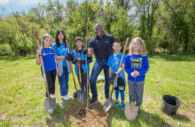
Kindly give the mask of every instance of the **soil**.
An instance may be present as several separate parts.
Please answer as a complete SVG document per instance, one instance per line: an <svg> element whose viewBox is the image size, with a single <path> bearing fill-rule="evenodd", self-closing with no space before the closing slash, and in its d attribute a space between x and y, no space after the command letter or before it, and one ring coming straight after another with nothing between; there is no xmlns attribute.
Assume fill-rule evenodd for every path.
<svg viewBox="0 0 195 127"><path fill-rule="evenodd" d="M87 110L86 105L86 103L75 103L71 104L70 109L64 113L67 118L67 119L70 123L74 123L78 126L83 127L107 127L108 125L107 120L109 116L109 113L104 112L103 109L103 104L102 104L99 102L95 102L94 104L90 105L89 106Z"/></svg>

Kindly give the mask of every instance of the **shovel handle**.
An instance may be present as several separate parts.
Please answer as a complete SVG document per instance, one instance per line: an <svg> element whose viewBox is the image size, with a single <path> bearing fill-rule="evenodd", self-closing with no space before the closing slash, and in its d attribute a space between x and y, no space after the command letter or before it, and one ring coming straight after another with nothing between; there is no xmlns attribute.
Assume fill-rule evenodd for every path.
<svg viewBox="0 0 195 127"><path fill-rule="evenodd" d="M42 68L43 76L46 88L46 92L48 97L49 97L49 93L48 84L46 77L45 69L42 56L43 55L39 54L40 56L40 60ZM35 31L35 34L37 42L37 46L40 51L40 46L39 42L38 31Z"/></svg>
<svg viewBox="0 0 195 127"><path fill-rule="evenodd" d="M82 83L81 74L81 64L78 64L79 75L79 79L80 83Z"/></svg>
<svg viewBox="0 0 195 127"><path fill-rule="evenodd" d="M72 61L70 61L70 66L72 74L74 84L76 91L78 91L76 86L76 82L73 69L72 65ZM66 39L66 44L68 49L68 53L70 53L68 41Z"/></svg>

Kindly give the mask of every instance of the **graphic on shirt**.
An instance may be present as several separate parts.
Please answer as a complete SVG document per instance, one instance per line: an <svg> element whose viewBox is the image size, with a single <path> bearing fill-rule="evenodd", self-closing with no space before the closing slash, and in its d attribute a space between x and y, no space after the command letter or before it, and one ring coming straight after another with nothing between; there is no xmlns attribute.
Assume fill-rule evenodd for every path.
<svg viewBox="0 0 195 127"><path fill-rule="evenodd" d="M113 56L113 60L111 61L113 72L116 72L118 69L120 63L120 59L117 58L117 56Z"/></svg>
<svg viewBox="0 0 195 127"><path fill-rule="evenodd" d="M131 68L135 68L133 69L137 68L135 69L141 69L142 67L142 58L138 57L131 57Z"/></svg>

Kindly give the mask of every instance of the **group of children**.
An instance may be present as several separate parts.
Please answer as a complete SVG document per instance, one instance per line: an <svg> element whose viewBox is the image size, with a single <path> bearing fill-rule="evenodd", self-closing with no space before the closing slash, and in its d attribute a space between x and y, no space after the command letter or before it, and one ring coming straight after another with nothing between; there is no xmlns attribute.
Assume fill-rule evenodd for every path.
<svg viewBox="0 0 195 127"><path fill-rule="evenodd" d="M52 38L50 35L46 34L43 35L41 40L42 44L41 50L37 50L36 59L36 64L40 66L40 55L42 55L45 69L46 77L48 84L49 91L51 98L55 98L55 86L56 74L57 74L60 87L60 92L62 99L67 100L71 99L68 93L69 84L68 84L70 69L69 70L70 60L75 66L75 70L78 80L80 76L82 82L81 83L81 88L82 90L86 89L87 85L87 74L90 70L89 67L89 63L92 62L92 57L88 57L87 54L88 50L83 47L84 42L81 37L76 37L75 41L76 49L72 52L70 45L68 45L64 31L60 29L56 31L55 43L52 46ZM138 106L140 111L140 107L142 103L144 86L145 75L149 68L148 58L146 55L146 51L144 41L139 37L132 40L129 46L129 52L124 58L122 62L122 66L119 67L120 62L122 57L121 51L122 47L120 42L114 42L112 47L114 52L108 59L107 65L109 66L109 71L110 81L112 84L117 74L118 76L117 81L115 85L115 95L116 99L114 102L115 105L120 105L117 107L121 109L125 107L124 99L125 101L125 92L126 82L124 70L128 73L129 97L129 102L132 103L136 102L136 106ZM121 103L119 103L119 92L121 96ZM42 72L42 67L41 70Z"/></svg>

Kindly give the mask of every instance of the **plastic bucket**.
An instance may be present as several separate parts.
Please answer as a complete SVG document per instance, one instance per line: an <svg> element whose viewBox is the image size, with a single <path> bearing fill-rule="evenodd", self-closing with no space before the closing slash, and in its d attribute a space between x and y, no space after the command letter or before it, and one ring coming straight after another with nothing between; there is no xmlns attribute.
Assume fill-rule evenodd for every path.
<svg viewBox="0 0 195 127"><path fill-rule="evenodd" d="M176 113L178 109L181 104L181 102L177 97L169 95L164 95L162 98L162 103L161 108L163 112L169 115L173 115L176 114Z"/></svg>

